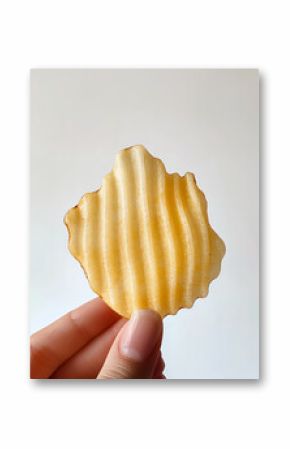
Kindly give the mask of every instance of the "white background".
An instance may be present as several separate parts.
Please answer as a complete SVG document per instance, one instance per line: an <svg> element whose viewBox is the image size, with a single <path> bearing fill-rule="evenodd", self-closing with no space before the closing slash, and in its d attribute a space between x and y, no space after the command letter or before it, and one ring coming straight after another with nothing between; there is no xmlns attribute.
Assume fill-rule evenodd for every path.
<svg viewBox="0 0 290 449"><path fill-rule="evenodd" d="M0 17L1 73L0 94L1 134L1 206L2 214L0 239L1 249L2 320L1 325L1 446L12 448L26 445L32 448L101 446L112 447L166 447L237 448L269 446L289 447L288 417L290 365L289 360L289 265L288 261L290 217L289 212L289 88L290 70L288 54L289 50L288 2L279 0L274 3L261 1L177 2L148 1L143 4L131 1L98 3L82 1L81 5L71 1L63 2L11 1L2 7ZM184 65L198 67L259 67L262 74L262 121L261 125L262 149L262 198L261 347L261 381L176 382L159 384L107 385L96 383L32 382L28 380L28 331L27 318L28 276L27 227L28 207L28 81L30 66L59 66L136 65Z"/></svg>
<svg viewBox="0 0 290 449"><path fill-rule="evenodd" d="M111 170L117 150L142 142L155 156L163 160L169 172L176 171L183 175L187 171L193 171L208 200L210 223L226 242L227 250L220 278L212 284L207 300L197 301L192 309L180 311L175 317L166 317L162 349L166 365L165 373L169 379L218 379L257 378L259 361L258 260L259 256L258 213L259 164L258 155L259 123L258 119L259 97L258 71L252 70L33 70L31 76L31 270L31 309L31 331L35 331L93 296L82 270L67 250L67 231L62 219L67 210L75 205L85 192L97 190L101 185L103 176Z"/></svg>

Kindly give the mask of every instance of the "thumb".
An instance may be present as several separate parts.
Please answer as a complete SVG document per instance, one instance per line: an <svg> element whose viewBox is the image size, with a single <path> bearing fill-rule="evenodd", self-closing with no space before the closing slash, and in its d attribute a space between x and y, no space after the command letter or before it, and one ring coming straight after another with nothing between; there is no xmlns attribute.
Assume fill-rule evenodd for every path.
<svg viewBox="0 0 290 449"><path fill-rule="evenodd" d="M160 348L162 337L162 332L163 326L161 317L155 312L151 310L139 310L134 312L130 320L123 327L116 338L110 350L103 366L98 376L98 379L148 379L152 377L157 360L160 355Z"/></svg>

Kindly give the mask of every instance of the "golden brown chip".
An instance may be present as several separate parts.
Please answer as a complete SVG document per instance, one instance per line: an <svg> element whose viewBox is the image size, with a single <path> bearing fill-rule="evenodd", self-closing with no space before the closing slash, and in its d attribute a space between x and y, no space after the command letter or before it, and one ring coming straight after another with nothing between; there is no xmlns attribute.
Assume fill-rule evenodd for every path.
<svg viewBox="0 0 290 449"><path fill-rule="evenodd" d="M92 290L102 297L110 307L123 316L129 317L134 310L148 308L155 310L162 316L176 313L181 307L191 307L195 299L207 296L210 282L218 276L225 251L225 245L208 223L207 204L204 195L197 186L194 175L190 172L181 177L178 173L168 174L161 160L154 158L143 146L139 145L120 151L117 155L113 170L104 177L102 186L98 191L84 195L77 206L69 210L65 217L65 221L69 234L69 248L72 255L79 261L85 272Z"/></svg>

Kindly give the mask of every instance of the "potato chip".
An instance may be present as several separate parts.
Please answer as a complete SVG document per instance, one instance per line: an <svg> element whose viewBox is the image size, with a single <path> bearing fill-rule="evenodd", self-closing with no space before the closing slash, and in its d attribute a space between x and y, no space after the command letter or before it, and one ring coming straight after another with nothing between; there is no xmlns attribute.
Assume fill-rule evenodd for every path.
<svg viewBox="0 0 290 449"><path fill-rule="evenodd" d="M168 174L162 161L153 157L141 144L120 151L117 155L113 170L104 177L102 186L98 191L84 195L77 206L69 210L65 217L65 221L69 234L69 250L82 266L93 291L100 295L109 306L121 315L128 318L135 309L153 309L163 317L169 314L175 314L180 308L191 307L196 299L207 296L210 282L218 276L225 251L225 245L211 227L208 220L206 199L196 183L194 175L188 172L183 177L176 173Z"/></svg>

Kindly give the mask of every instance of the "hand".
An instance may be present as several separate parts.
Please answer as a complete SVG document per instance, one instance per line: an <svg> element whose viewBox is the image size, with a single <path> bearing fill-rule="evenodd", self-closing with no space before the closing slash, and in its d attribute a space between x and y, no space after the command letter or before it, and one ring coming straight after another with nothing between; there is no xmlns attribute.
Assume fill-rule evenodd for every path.
<svg viewBox="0 0 290 449"><path fill-rule="evenodd" d="M129 321L121 317L113 311L99 298L90 301L70 312L51 324L31 336L31 369L30 374L32 379L59 378L89 379L93 378L104 379L162 379L166 378L162 373L165 365L161 355L160 349L162 338L162 320L158 314L149 310L142 310L135 313Z"/></svg>

